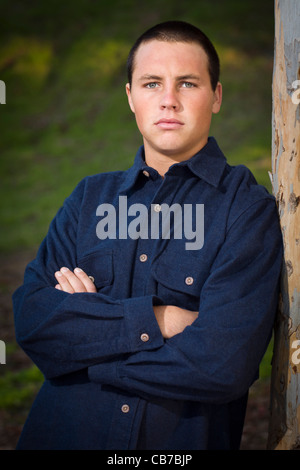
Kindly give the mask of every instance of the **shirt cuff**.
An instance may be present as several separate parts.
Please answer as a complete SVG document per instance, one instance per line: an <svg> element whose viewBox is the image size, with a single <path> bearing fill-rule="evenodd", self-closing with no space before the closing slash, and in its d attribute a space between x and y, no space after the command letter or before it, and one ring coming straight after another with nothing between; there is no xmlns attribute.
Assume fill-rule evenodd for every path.
<svg viewBox="0 0 300 470"><path fill-rule="evenodd" d="M162 304L162 302L157 296L147 296L143 297L138 297L127 299L122 301L124 308L125 331L130 345L130 351L135 352L154 349L160 347L164 344L164 340L154 314L153 306Z"/></svg>

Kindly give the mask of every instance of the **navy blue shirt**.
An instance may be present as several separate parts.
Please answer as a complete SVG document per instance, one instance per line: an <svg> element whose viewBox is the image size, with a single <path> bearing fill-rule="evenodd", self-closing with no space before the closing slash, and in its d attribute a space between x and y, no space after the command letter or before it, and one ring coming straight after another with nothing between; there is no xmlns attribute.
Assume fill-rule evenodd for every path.
<svg viewBox="0 0 300 470"><path fill-rule="evenodd" d="M45 381L33 405L18 444L19 449L235 449L239 447L249 387L257 377L259 365L269 342L276 310L282 254L282 240L274 198L254 178L246 166L229 166L214 138L210 138L205 147L188 161L172 165L163 178L145 163L143 146L139 149L132 167L126 171L112 172L86 177L66 200L53 221L35 259L26 268L24 283L13 295L17 341L45 375ZM183 229L182 237L146 237L124 236L124 226L119 225L120 197L126 197L127 207L142 204L147 207L149 216L163 205L198 205L204 208L203 231L203 244L196 249L187 249L188 237ZM162 337L152 307L160 304L172 305L199 312L198 318L181 333L167 340ZM67 293L55 289L56 281L53 273L64 266L73 269L78 266L94 279L98 293ZM111 231L106 239L99 239L99 209L105 203L116 209L115 232ZM137 219L129 215L127 224Z"/></svg>

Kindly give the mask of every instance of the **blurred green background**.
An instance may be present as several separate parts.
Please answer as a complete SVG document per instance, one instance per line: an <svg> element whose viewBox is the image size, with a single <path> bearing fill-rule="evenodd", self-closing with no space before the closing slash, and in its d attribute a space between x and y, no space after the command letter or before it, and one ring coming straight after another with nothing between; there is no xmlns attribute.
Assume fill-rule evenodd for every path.
<svg viewBox="0 0 300 470"><path fill-rule="evenodd" d="M215 136L231 164L244 163L251 169L259 182L271 190L268 173L271 168L271 114L274 29L274 5L272 0L184 0L154 0L148 2L133 0L75 0L62 2L57 0L0 0L0 79L6 83L6 105L0 105L0 255L6 262L17 253L34 251L46 233L50 221L76 184L86 175L109 170L126 169L131 165L141 138L136 128L134 117L129 109L125 92L126 75L125 62L132 43L144 30L156 23L171 19L178 19L191 22L202 29L214 42L221 61L221 80L223 84L223 105L220 113L214 117L211 134ZM16 372L10 365L10 359L18 348L12 339L7 346L7 364L0 366L0 409L6 410L29 406L41 378L39 372L28 364ZM262 363L262 377L269 377L271 350ZM8 294L13 287L2 274L1 281L1 294ZM3 322L7 326L7 309L1 312Z"/></svg>

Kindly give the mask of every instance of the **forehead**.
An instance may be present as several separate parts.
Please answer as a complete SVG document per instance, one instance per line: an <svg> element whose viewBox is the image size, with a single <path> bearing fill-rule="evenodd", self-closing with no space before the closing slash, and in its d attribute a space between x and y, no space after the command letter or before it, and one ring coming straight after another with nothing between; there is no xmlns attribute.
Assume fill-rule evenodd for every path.
<svg viewBox="0 0 300 470"><path fill-rule="evenodd" d="M165 70L176 69L178 74L193 73L197 72L202 74L208 72L208 57L201 45L195 42L178 42L151 40L141 44L135 53L133 75L136 74L157 73Z"/></svg>

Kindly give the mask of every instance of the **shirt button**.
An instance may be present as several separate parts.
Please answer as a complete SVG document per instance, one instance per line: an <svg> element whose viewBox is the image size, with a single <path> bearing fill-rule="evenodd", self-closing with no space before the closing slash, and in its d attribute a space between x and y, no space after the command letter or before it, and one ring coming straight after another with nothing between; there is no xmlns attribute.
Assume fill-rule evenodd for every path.
<svg viewBox="0 0 300 470"><path fill-rule="evenodd" d="M122 412L124 413L128 413L130 409L129 405L125 404L123 404L121 408Z"/></svg>
<svg viewBox="0 0 300 470"><path fill-rule="evenodd" d="M146 254L141 254L139 258L141 262L143 262L147 261L147 257L148 258Z"/></svg>
<svg viewBox="0 0 300 470"><path fill-rule="evenodd" d="M149 177L150 175L148 171L144 170L143 173L146 177Z"/></svg>
<svg viewBox="0 0 300 470"><path fill-rule="evenodd" d="M160 212L161 210L161 205L159 204L155 204L154 207L154 211L156 212Z"/></svg>
<svg viewBox="0 0 300 470"><path fill-rule="evenodd" d="M147 333L143 333L142 335L141 333L140 339L144 342L150 341L149 340L149 335Z"/></svg>
<svg viewBox="0 0 300 470"><path fill-rule="evenodd" d="M193 277L188 277L185 279L185 283L188 285L192 285L194 281Z"/></svg>

